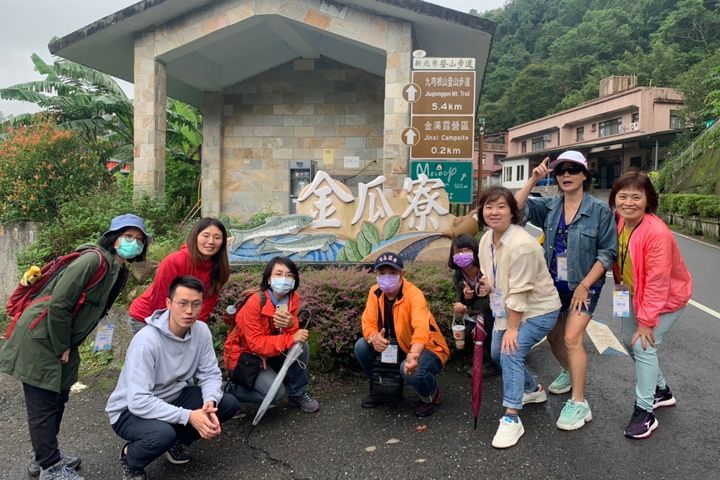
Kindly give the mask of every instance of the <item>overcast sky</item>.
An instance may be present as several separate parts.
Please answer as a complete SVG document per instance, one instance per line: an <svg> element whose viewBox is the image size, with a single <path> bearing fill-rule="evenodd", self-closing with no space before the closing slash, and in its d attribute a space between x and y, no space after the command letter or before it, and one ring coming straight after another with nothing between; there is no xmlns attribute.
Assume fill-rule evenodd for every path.
<svg viewBox="0 0 720 480"><path fill-rule="evenodd" d="M0 19L0 88L43 78L35 72L30 57L32 53L36 53L48 62L52 61L47 46L51 38L55 36L61 37L105 16L137 2L139 0L0 0L0 11L4 12ZM433 0L432 3L468 13L473 8L480 11L501 7L507 0ZM0 100L0 110L4 115L15 114L34 110L32 104ZM130 84L121 83L127 92L131 91Z"/></svg>

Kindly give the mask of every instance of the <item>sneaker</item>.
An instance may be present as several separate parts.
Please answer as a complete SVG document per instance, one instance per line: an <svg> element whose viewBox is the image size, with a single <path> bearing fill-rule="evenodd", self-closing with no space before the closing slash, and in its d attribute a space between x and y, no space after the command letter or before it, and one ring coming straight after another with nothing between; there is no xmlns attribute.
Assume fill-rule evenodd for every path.
<svg viewBox="0 0 720 480"><path fill-rule="evenodd" d="M418 417L425 417L429 416L433 414L436 406L440 404L442 400L442 398L439 386L436 389L435 393L431 398L430 396L430 401L426 401L421 396L421 401L417 405L415 409L415 415Z"/></svg>
<svg viewBox="0 0 720 480"><path fill-rule="evenodd" d="M173 464L177 465L181 465L186 464L190 462L192 458L190 453L180 441L176 440L174 444L167 450L165 454L168 461Z"/></svg>
<svg viewBox="0 0 720 480"><path fill-rule="evenodd" d="M362 399L361 404L362 408L374 408L383 403L382 401L377 400L370 395L367 395Z"/></svg>
<svg viewBox="0 0 720 480"><path fill-rule="evenodd" d="M147 476L144 469L135 470L130 468L129 464L127 462L127 455L125 451L129 444L126 444L122 447L121 452L120 459L123 470L123 480L147 480Z"/></svg>
<svg viewBox="0 0 720 480"><path fill-rule="evenodd" d="M40 466L36 461L34 450L31 450L30 455L30 460L27 466L27 471L29 475L34 477L39 476L42 470ZM61 460L65 465L74 469L79 469L82 460L78 457L70 456L66 454L60 449Z"/></svg>
<svg viewBox="0 0 720 480"><path fill-rule="evenodd" d="M75 469L64 464L61 459L58 463L46 469L42 469L38 479L43 480L85 480L83 476L78 475Z"/></svg>
<svg viewBox="0 0 720 480"><path fill-rule="evenodd" d="M523 392L522 403L524 405L531 403L544 403L547 399L547 394L545 390L541 384L538 384L534 392Z"/></svg>
<svg viewBox="0 0 720 480"><path fill-rule="evenodd" d="M662 390L657 387L654 395L653 404L653 410L658 408L674 406L677 403L675 397L673 396L669 386L666 386L664 390Z"/></svg>
<svg viewBox="0 0 720 480"><path fill-rule="evenodd" d="M561 430L570 431L579 429L585 425L585 423L592 420L592 414L588 403L585 399L583 402L577 402L570 398L565 404L556 423L557 428Z"/></svg>
<svg viewBox="0 0 720 480"><path fill-rule="evenodd" d="M302 412L309 413L314 413L319 411L320 407L319 403L314 399L306 392L299 396L289 396L288 401L289 404L299 407Z"/></svg>
<svg viewBox="0 0 720 480"><path fill-rule="evenodd" d="M519 417L515 416L512 417L505 415L500 419L498 429L492 441L492 446L499 449L508 448L517 444L520 438L524 433L524 428Z"/></svg>
<svg viewBox="0 0 720 480"><path fill-rule="evenodd" d="M627 426L624 431L625 436L629 438L640 439L649 437L658 426L658 422L653 413L645 410L635 405L633 414Z"/></svg>
<svg viewBox="0 0 720 480"><path fill-rule="evenodd" d="M569 372L565 369L561 369L561 371L557 378L549 385L548 390L553 394L561 394L569 392L572 388L570 376Z"/></svg>

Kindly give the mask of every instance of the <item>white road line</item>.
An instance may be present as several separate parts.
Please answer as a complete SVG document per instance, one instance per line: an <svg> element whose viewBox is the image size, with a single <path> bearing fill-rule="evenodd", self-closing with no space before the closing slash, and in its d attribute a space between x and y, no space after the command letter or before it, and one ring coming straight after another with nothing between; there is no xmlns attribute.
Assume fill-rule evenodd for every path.
<svg viewBox="0 0 720 480"><path fill-rule="evenodd" d="M713 244L700 240L696 238L679 233L675 231L672 231L672 233L682 238L701 244L701 245L713 248L718 249L720 250L720 246L717 246Z"/></svg>
<svg viewBox="0 0 720 480"><path fill-rule="evenodd" d="M689 302L689 304L707 313L716 318L720 319L720 312L717 311L703 305L691 299Z"/></svg>

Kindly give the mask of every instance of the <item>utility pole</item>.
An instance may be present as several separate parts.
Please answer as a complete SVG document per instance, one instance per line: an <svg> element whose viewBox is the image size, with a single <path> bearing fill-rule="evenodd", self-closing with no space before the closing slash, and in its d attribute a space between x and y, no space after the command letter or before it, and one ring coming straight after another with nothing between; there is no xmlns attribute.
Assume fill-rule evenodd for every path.
<svg viewBox="0 0 720 480"><path fill-rule="evenodd" d="M478 172L477 193L477 197L476 202L479 201L482 191L484 155L484 134L485 118L479 118L478 121L479 136L478 153Z"/></svg>

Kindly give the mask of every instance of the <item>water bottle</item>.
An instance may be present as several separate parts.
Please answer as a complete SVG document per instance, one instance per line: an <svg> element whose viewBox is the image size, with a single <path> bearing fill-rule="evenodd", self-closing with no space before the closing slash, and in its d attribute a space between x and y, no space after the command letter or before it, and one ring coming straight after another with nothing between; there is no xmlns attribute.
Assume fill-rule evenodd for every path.
<svg viewBox="0 0 720 480"><path fill-rule="evenodd" d="M233 304L231 304L226 307L224 317L224 322L228 325L233 325L234 323L237 310L236 306Z"/></svg>

